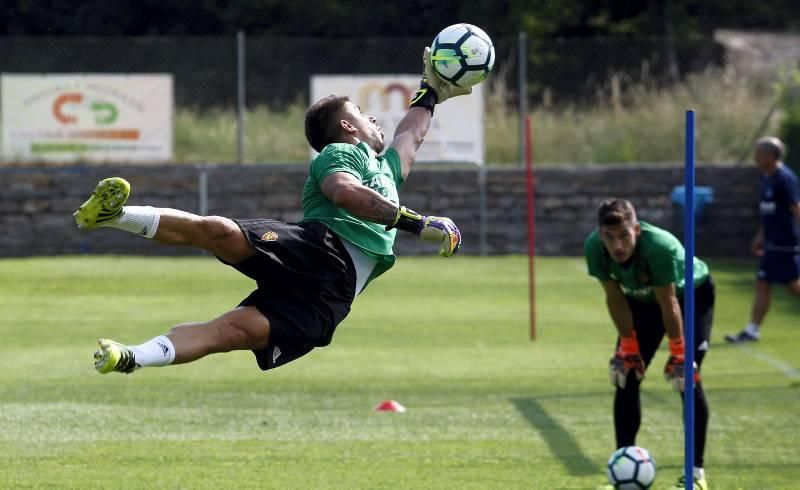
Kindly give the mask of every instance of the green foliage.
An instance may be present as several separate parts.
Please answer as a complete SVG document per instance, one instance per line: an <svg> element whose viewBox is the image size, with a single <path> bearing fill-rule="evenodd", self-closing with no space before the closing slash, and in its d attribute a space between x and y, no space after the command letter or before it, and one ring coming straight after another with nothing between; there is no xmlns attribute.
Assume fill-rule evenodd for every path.
<svg viewBox="0 0 800 490"><path fill-rule="evenodd" d="M685 82L667 89L644 83L629 85L625 91L599 91L595 103L585 106L558 107L541 104L532 113L534 155L536 163L553 164L676 162L682 159L683 116L685 109L692 108L698 112L698 157L701 162L733 163L751 143L750 138L772 103L773 93L749 81L717 71L709 71L688 77ZM296 102L285 111L275 111L262 107L247 112L246 162L308 162L309 154L303 131L304 103ZM181 108L176 115L175 153L178 162L233 162L236 158L236 118L234 112L221 110L201 112ZM489 82L485 117L487 157L489 163L516 163L518 159L518 118L516 112L508 110L509 91L501 82ZM777 132L778 118L774 117L767 120L766 132Z"/></svg>
<svg viewBox="0 0 800 490"><path fill-rule="evenodd" d="M615 340L599 285L586 275L581 259L537 259L539 341L528 342L527 258L406 258L357 298L352 313L338 329L332 344L274 372L260 373L250 352L215 355L189 365L147 369L129 376L96 374L91 367L94 339L103 335L125 342L141 342L180 322L206 320L230 308L253 289L252 282L212 258L65 257L0 260L0 339L0 488L291 488L364 488L511 489L594 488L604 482L603 466L613 449L612 398L606 368ZM750 351L724 345L721 335L744 324L752 292L753 264L711 262L719 291L713 345L703 367L711 414L706 470L713 489L795 489L800 478L800 427L794 422L800 398L798 384L763 360L765 355L796 366L798 303L779 290L762 341ZM659 464L657 488L667 488L682 470L681 401L660 376L666 353L659 352L643 384L643 423L637 442L651 451ZM375 414L371 409L378 401L397 398L410 410L403 414ZM437 305L443 314L432 316L426 307L398 309L396 304Z"/></svg>
<svg viewBox="0 0 800 490"><path fill-rule="evenodd" d="M779 130L780 137L786 145L788 149L787 155L785 159L786 163L796 169L800 169L800 69L795 68L781 73L780 80L777 85L777 91L779 104L782 114Z"/></svg>
<svg viewBox="0 0 800 490"><path fill-rule="evenodd" d="M227 35L241 29L254 34L333 37L396 36L428 36L449 24L466 21L483 25L492 35L512 35L523 28L532 36L589 36L623 34L643 37L666 34L667 26L678 36L709 33L716 27L776 29L796 28L800 23L800 14L791 0L706 0L702 2L683 0L625 2L605 0L475 0L468 2L445 2L438 0L411 0L373 4L357 0L310 0L287 2L283 0L170 1L109 2L105 0L85 0L78 3L37 0L5 2L0 12L0 34L29 35Z"/></svg>
<svg viewBox="0 0 800 490"><path fill-rule="evenodd" d="M762 118L769 110L772 99L771 92L751 82L716 70L688 76L684 82L666 89L647 84L636 84L617 95L610 89L598 98L596 103L589 107L548 108L543 106L532 113L535 156L536 163L597 163L676 162L682 160L684 112L688 109L696 109L698 120L698 160L702 162L734 163L749 144L749 139ZM767 121L767 130L774 130L777 124L776 117Z"/></svg>
<svg viewBox="0 0 800 490"><path fill-rule="evenodd" d="M284 111L274 111L262 106L247 112L245 116L246 126L245 143L245 162L267 162L271 163L294 162L308 162L310 157L309 149L304 134L304 104L298 102L291 105ZM177 109L175 119L175 153L177 162L195 162L226 163L235 162L237 157L237 118L233 111L220 110L198 111L187 109Z"/></svg>

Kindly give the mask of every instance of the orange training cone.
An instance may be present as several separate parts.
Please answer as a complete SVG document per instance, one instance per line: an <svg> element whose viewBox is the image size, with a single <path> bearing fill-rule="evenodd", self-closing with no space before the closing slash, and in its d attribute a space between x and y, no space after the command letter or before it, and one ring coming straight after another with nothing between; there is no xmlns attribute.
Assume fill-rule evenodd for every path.
<svg viewBox="0 0 800 490"><path fill-rule="evenodd" d="M384 411L387 412L391 412L402 413L406 412L406 408L395 400L387 400L383 401L374 407L374 411L380 412Z"/></svg>

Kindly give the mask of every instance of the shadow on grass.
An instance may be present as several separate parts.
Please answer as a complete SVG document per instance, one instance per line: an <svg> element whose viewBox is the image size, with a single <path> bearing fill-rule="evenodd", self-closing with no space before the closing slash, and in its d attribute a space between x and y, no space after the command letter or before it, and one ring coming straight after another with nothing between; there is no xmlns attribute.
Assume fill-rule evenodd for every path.
<svg viewBox="0 0 800 490"><path fill-rule="evenodd" d="M593 461L584 454L572 434L565 429L561 424L546 411L535 398L527 397L523 398L514 398L510 400L519 413L533 426L537 429L549 447L552 454L556 456L566 468L571 476L584 476L600 474L601 470Z"/></svg>

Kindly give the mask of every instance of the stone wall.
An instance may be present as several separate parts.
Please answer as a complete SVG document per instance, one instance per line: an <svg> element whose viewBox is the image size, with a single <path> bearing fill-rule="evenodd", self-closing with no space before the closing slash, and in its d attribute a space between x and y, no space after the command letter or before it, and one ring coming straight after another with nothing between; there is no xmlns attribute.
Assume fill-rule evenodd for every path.
<svg viewBox="0 0 800 490"><path fill-rule="evenodd" d="M129 202L198 212L201 169L207 171L208 213L234 217L269 217L289 221L301 218L300 196L307 169L304 165L147 166L117 165L84 167L0 167L0 256L16 256L90 253L147 254L198 254L190 249L157 246L145 239L106 229L93 232L78 232L71 215L101 178L114 175L124 176L134 188ZM597 204L606 197L617 196L631 199L639 210L641 218L681 233L680 212L670 201L671 189L682 182L682 168L674 166L585 166L542 168L536 171L536 252L545 255L579 255L585 235L593 229ZM746 255L749 241L757 225L757 198L758 174L753 167L703 166L697 170L697 185L709 185L715 189L715 202L698 225L698 253L702 255ZM464 234L464 253L479 254L480 221L478 175L475 168L429 167L415 169L400 193L404 203L420 212L448 216L455 220ZM489 167L487 174L488 215L487 222L489 254L526 253L527 247L525 171L517 167ZM431 251L430 247L401 233L396 248L401 255Z"/></svg>

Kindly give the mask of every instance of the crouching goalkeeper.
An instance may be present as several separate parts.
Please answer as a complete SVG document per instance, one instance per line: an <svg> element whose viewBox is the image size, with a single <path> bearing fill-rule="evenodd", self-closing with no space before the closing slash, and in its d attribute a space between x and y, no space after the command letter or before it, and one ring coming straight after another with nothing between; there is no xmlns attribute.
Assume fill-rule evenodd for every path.
<svg viewBox="0 0 800 490"><path fill-rule="evenodd" d="M664 368L664 377L683 398L685 348L694 348L696 361L694 394L696 407L694 481L693 489L707 490L703 462L709 411L700 377L699 370L709 346L715 297L714 287L707 265L699 259L694 258L695 310L696 337L694 346L685 346L682 321L684 278L684 248L678 239L667 231L637 220L635 208L627 200L610 200L602 203L598 212L598 228L588 236L585 242L585 254L589 274L599 280L605 292L607 308L618 333L616 351L610 362L609 371L611 382L616 388L614 403L614 422L617 448L634 445L641 420L640 384L665 334L668 338L669 355ZM685 488L682 475L674 488Z"/></svg>
<svg viewBox="0 0 800 490"><path fill-rule="evenodd" d="M254 280L257 288L237 306L213 320L178 325L166 333L136 346L103 339L95 356L95 368L102 373L117 372L130 373L139 368L193 362L209 354L251 349L261 370L277 368L331 342L335 329L349 312L354 298L371 281L387 271L396 261L392 249L397 229L434 242L443 257L457 253L462 240L457 226L448 218L424 216L402 206L397 193L412 168L416 153L430 125L435 106L450 97L468 94L471 90L447 85L434 76L426 47L422 82L385 153L384 134L375 118L366 114L345 96L328 96L314 103L305 114L305 132L310 146L320 153L311 163L302 198L304 219L296 224L267 219L234 219L218 216L199 216L174 209L145 206L124 206L131 188L125 180L116 177L101 181L90 198L73 214L81 229L112 228L151 239L159 244L191 246L207 250L221 261ZM269 194L254 196L229 196L233 199L271 200Z"/></svg>

